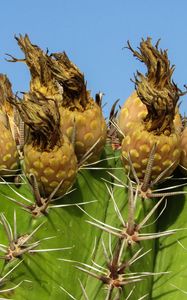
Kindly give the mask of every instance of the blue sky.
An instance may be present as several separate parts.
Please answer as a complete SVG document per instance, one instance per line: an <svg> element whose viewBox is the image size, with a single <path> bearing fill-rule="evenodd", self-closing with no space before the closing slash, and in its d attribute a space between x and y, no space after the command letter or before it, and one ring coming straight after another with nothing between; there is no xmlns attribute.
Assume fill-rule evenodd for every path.
<svg viewBox="0 0 187 300"><path fill-rule="evenodd" d="M134 49L139 45L141 38L152 37L154 43L161 37L160 47L164 49L168 47L168 55L172 64L176 64L176 67L173 78L182 90L184 84L187 84L187 23L186 18L187 4L187 0L159 0L155 1L151 0L99 0L89 1L83 0L34 0L30 1L16 0L1 1L0 12L0 73L6 73L11 80L14 92L19 91L27 91L29 86L29 73L26 66L21 63L9 63L4 60L5 53L9 53L19 58L23 56L13 36L27 33L33 43L39 45L44 51L47 47L50 52L66 51L71 60L84 72L88 87L94 96L96 92L101 91L105 93L104 102L108 102L104 109L106 117L113 103L116 99L120 98L121 105L132 92L135 87L130 80L138 68L141 71L145 71L141 63L136 60L128 50L123 48L129 39ZM182 98L181 113L187 112L187 95Z"/></svg>

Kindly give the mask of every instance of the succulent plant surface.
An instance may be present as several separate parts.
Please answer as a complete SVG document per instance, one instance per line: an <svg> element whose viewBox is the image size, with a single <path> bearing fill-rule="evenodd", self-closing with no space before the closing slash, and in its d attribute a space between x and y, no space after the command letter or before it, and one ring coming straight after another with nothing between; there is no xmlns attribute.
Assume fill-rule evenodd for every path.
<svg viewBox="0 0 187 300"><path fill-rule="evenodd" d="M43 299L48 300L65 299L84 300L96 300L186 299L187 253L186 182L186 125L179 112L179 97L184 94L172 80L174 68L170 64L166 50L161 50L158 43L154 46L150 38L141 41L139 51L135 51L128 42L128 47L135 57L146 65L148 72L144 75L138 72L135 78L135 90L118 113L114 111L119 102L115 101L107 124L102 112L102 93L98 92L94 100L86 87L86 82L83 74L69 58L65 52L49 54L30 42L28 35L21 35L15 39L25 56L22 60L9 55L9 61L26 63L31 75L29 91L25 91L21 98L12 94L11 85L6 75L0 74L0 149L1 153L0 188L0 299L31 300Z"/></svg>

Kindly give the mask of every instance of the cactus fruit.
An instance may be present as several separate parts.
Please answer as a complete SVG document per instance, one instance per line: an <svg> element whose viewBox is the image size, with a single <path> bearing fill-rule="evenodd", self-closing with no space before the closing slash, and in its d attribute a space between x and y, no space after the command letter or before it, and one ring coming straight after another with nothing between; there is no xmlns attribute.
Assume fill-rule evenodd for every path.
<svg viewBox="0 0 187 300"><path fill-rule="evenodd" d="M0 143L0 174L1 176L6 175L11 175L18 170L19 164L18 153L15 140L15 136L14 111L13 107L8 101L8 97L13 97L13 93L12 93L10 81L8 79L6 75L0 74L0 130L1 134Z"/></svg>
<svg viewBox="0 0 187 300"><path fill-rule="evenodd" d="M90 96L90 92L86 89L86 85L83 74L80 71L69 59L65 52L61 53L53 53L51 56L52 60L50 66L55 78L63 88L63 100L61 108L60 106L61 122L61 128L63 133L71 137L73 133L73 129L75 128L75 152L79 160L88 153L91 154L89 161L96 161L98 158L102 150L105 143L107 131L105 119L102 114L100 94L97 95L96 101Z"/></svg>
<svg viewBox="0 0 187 300"><path fill-rule="evenodd" d="M63 195L73 184L75 180L78 166L77 165L77 160L75 155L73 146L65 135L63 137L60 132L60 116L57 103L53 100L39 99L34 92L30 92L26 94L25 93L23 101L18 100L14 103L19 111L24 122L29 128L24 147L24 171L28 178L32 174L35 176L41 195L46 196L52 193L53 190L58 187L56 195Z"/></svg>
<svg viewBox="0 0 187 300"><path fill-rule="evenodd" d="M146 105L140 100L136 91L134 91L125 102L122 107L119 115L117 121L117 123L121 131L124 135L129 131L129 127L133 126L132 125L132 122L141 122L146 116L148 112L147 109ZM182 129L182 121L180 115L178 111L178 107L176 107L176 110L173 122L174 122L175 130L179 133L181 133Z"/></svg>
<svg viewBox="0 0 187 300"><path fill-rule="evenodd" d="M128 47L140 61L145 63L148 69L146 76L138 72L135 78L135 86L136 90L124 105L122 114L119 118L119 125L124 132L125 136L122 143L122 159L126 167L129 168L128 156L129 154L138 177L141 179L144 177L149 153L155 144L157 149L154 157L154 161L152 169L152 179L159 175L162 171L168 168L168 172L166 172L165 177L170 175L179 163L181 151L180 142L180 117L178 112L177 103L182 93L171 79L174 68L170 63L168 59L167 52L158 49L158 42L155 47L151 44L151 40L149 37L146 41L142 40L140 44L140 52L134 51L128 43Z"/></svg>

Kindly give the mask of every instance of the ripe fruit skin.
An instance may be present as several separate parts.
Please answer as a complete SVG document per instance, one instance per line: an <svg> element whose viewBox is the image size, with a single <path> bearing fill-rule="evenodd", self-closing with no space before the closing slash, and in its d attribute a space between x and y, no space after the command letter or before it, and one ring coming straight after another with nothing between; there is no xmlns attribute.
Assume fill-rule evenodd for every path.
<svg viewBox="0 0 187 300"><path fill-rule="evenodd" d="M13 108L8 101L8 97L13 97L13 93L12 93L10 81L8 79L6 75L2 74L0 74L0 174L1 176L6 175L14 175L19 166L19 158L16 143L14 139L14 113Z"/></svg>
<svg viewBox="0 0 187 300"><path fill-rule="evenodd" d="M73 131L75 131L75 139L74 144L75 148L75 152L79 160L90 150L92 146L96 143L96 144L93 150L93 154L89 160L89 162L97 160L102 150L105 143L106 137L106 123L102 115L102 112L99 106L94 102L91 108L86 110L83 112L75 111L71 111L67 109L62 107L60 108L61 122L61 127L62 133L66 134L71 140L73 135Z"/></svg>
<svg viewBox="0 0 187 300"><path fill-rule="evenodd" d="M39 147L34 146L31 144L26 144L24 147L24 170L28 178L30 174L34 174L37 181L40 192L44 196L48 195L63 181L62 185L57 192L56 195L57 196L63 195L73 184L76 178L77 166L77 161L72 144L70 143L68 138L64 136L64 139L61 147L56 146L50 151L44 151Z"/></svg>
<svg viewBox="0 0 187 300"><path fill-rule="evenodd" d="M126 135L122 142L122 160L126 168L129 169L129 164L127 160L128 156L128 153L130 153L131 160L136 172L139 179L143 179L145 172L150 152L155 143L157 145L156 152L154 157L154 161L151 175L153 179L159 175L163 171L168 167L171 166L166 174L167 177L173 172L179 163L181 151L180 146L180 137L177 133L173 133L168 136L164 135L164 134L157 136L152 133L148 132L145 129L143 124L134 122L132 125L133 129Z"/></svg>
<svg viewBox="0 0 187 300"><path fill-rule="evenodd" d="M0 122L0 133L1 131L0 138L0 174L1 176L6 175L13 175L16 173L14 173L18 168L18 154L16 145L11 132L5 125Z"/></svg>
<svg viewBox="0 0 187 300"><path fill-rule="evenodd" d="M122 160L126 168L129 169L129 156L139 179L143 179L146 171L147 162L152 148L156 145L156 149L151 176L152 180L168 168L167 172L164 174L164 178L168 177L172 173L179 163L181 151L180 136L182 125L180 116L178 112L177 103L179 97L182 93L177 87L171 79L174 68L170 66L166 51L158 50L158 42L155 47L152 46L150 37L146 41L142 40L140 44L140 53L133 50L128 43L128 47L138 59L146 64L148 71L145 76L138 72L135 78L135 86L136 90L127 100L122 108L121 112L118 119L118 125L124 134L124 138L122 142Z"/></svg>
<svg viewBox="0 0 187 300"><path fill-rule="evenodd" d="M181 148L182 150L180 160L180 165L182 166L181 170L186 174L187 174L187 127L185 127L182 133L181 138Z"/></svg>
<svg viewBox="0 0 187 300"><path fill-rule="evenodd" d="M129 129L133 124L133 122L143 122L143 121L146 116L148 112L145 103L144 105L138 96L136 91L134 91L125 102L123 105L119 114L117 122L120 129L125 136L126 132L128 133ZM173 122L174 122L175 130L176 131L180 134L182 130L182 120L178 110L178 108L176 108L176 110Z"/></svg>

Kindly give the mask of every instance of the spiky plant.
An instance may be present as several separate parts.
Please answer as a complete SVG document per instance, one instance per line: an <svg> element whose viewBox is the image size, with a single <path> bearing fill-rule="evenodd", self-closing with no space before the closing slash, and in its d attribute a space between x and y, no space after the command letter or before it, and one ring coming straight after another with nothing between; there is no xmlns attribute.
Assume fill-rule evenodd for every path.
<svg viewBox="0 0 187 300"><path fill-rule="evenodd" d="M14 121L14 110L12 105L8 101L9 97L14 97L11 88L11 84L9 80L6 75L0 73L0 133L1 131L0 138L0 175L11 175L15 170L15 174L19 167L18 151L16 145L16 125Z"/></svg>
<svg viewBox="0 0 187 300"><path fill-rule="evenodd" d="M146 40L142 40L140 44L139 52L132 49L131 45L128 42L128 48L132 51L133 55L147 66L147 72L145 76L138 71L135 77L135 86L136 90L130 97L124 105L119 117L118 124L125 136L122 143L122 158L125 165L128 169L128 156L130 155L133 165L140 180L144 176L146 167L148 154L155 144L157 148L154 158L154 163L152 169L152 178L154 178L165 169L170 166L165 176L169 176L179 163L181 150L180 143L181 122L177 104L182 93L177 86L172 80L172 75L174 70L174 66L170 66L166 50L159 50L158 43L153 47L150 37Z"/></svg>
<svg viewBox="0 0 187 300"><path fill-rule="evenodd" d="M82 166L79 170L74 188L60 200L56 202L55 193L62 188L66 178L62 179L52 191L48 189L56 174L48 178L49 182L44 186L40 184L43 172L47 164L58 161L60 169L63 156L59 161L56 157L57 149L63 147L65 140L59 132L60 116L59 110L60 104L63 99L63 91L52 75L47 61L55 59L48 56L36 46L30 44L26 37L22 41L24 47L27 51L26 61L34 75L31 81L30 91L24 94L23 99L9 99L17 108L25 123L26 129L26 135L23 158L23 164L29 166L28 171L29 184L24 173L19 175L19 180L14 184L1 177L0 186L0 250L1 254L0 265L0 299L31 300L39 299L50 300L62 299L87 300L128 300L157 299L161 300L186 299L186 279L187 273L186 263L187 247L186 230L187 226L185 192L184 183L178 184L179 180L187 180L179 177L172 178L164 185L155 189L155 185L164 177L170 167L166 168L153 180L151 176L158 146L154 143L146 157L147 162L143 179L139 178L131 154L127 157L130 168L135 180L132 181L122 165L120 158L120 152L115 127L115 113L111 119L108 137L112 138L112 147L106 146L99 164L94 163ZM174 195L169 191L175 187L181 188ZM41 165L44 153L45 159L45 166ZM6 280L11 272L11 283ZM42 195L44 187L47 191ZM166 196L170 196L167 202Z"/></svg>

